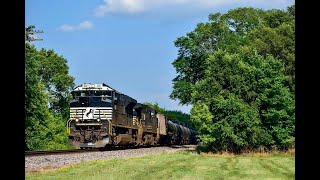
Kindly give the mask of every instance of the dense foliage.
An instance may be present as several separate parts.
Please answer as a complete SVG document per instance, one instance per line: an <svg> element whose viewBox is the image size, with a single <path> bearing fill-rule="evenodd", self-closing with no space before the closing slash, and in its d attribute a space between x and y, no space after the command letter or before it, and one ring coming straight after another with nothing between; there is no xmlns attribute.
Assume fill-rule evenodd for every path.
<svg viewBox="0 0 320 180"><path fill-rule="evenodd" d="M69 93L73 86L74 78L69 75L67 61L52 50L44 50L46 49L37 50L34 45L26 43L25 60L25 150L40 150L61 149L68 148L68 141L66 131L66 124L68 116L68 106L70 99Z"/></svg>
<svg viewBox="0 0 320 180"><path fill-rule="evenodd" d="M185 126L190 128L195 129L193 122L191 120L190 115L177 110L167 110L164 108L159 107L158 103L154 103L154 104L147 102L143 103L153 108L158 112L164 115L170 120L174 122Z"/></svg>
<svg viewBox="0 0 320 180"><path fill-rule="evenodd" d="M249 148L265 147L269 148L274 147L287 148L294 145L295 129L295 107L294 103L295 83L295 7L294 5L285 10L265 10L250 8L239 8L231 10L225 14L218 13L209 15L209 22L199 23L193 31L177 39L174 44L179 48L177 59L173 63L178 75L173 81L174 87L170 98L180 100L181 104L192 104L191 118L200 133L201 142L212 149L221 150L229 150L237 152Z"/></svg>

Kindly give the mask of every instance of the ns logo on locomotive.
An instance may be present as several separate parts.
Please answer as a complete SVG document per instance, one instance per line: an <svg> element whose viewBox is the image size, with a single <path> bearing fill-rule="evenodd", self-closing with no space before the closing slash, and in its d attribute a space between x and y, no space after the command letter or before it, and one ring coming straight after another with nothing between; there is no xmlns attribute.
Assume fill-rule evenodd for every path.
<svg viewBox="0 0 320 180"><path fill-rule="evenodd" d="M137 102L136 100L126 95L119 92L104 83L102 84L82 84L78 86L71 92L73 97L70 106L70 118L67 125L68 136L70 144L79 148L102 148L113 145L132 145L136 146L145 145L161 145L188 144L196 144L196 139L197 131L172 122L162 114L159 113L153 108Z"/></svg>

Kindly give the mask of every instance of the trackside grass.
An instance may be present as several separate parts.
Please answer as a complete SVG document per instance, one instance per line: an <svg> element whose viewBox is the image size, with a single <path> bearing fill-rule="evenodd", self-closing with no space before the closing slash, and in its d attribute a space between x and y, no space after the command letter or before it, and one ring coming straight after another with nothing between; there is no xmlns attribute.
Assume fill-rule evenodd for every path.
<svg viewBox="0 0 320 180"><path fill-rule="evenodd" d="M235 156L231 157L225 156L210 156L187 152L179 152L177 153L163 153L159 155L151 155L147 156L122 159L103 160L86 162L80 164L67 166L57 170L44 171L36 173L29 173L26 175L26 179L64 179L62 180L71 179L81 180L84 179L97 180L106 179L135 179L139 180L160 179L241 179L269 179L271 180L294 179L295 171L294 165L295 163L295 158L291 155L274 155L262 157L246 156Z"/></svg>

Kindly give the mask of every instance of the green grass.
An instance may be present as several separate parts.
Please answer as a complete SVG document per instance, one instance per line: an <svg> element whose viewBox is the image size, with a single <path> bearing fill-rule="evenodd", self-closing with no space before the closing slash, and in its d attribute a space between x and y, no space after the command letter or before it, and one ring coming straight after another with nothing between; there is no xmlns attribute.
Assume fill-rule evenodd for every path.
<svg viewBox="0 0 320 180"><path fill-rule="evenodd" d="M272 180L281 179L294 179L295 170L294 167L295 156L289 156L279 155L267 157L248 157L244 156L226 157L219 157L205 156L197 154L184 152L179 153L164 153L160 155L155 155L140 157L121 159L103 160L86 162L76 165L71 165L57 170L34 173L26 175L26 179L74 179L78 180L87 179L93 180L106 179L136 179L140 180L159 179L245 179L268 179Z"/></svg>

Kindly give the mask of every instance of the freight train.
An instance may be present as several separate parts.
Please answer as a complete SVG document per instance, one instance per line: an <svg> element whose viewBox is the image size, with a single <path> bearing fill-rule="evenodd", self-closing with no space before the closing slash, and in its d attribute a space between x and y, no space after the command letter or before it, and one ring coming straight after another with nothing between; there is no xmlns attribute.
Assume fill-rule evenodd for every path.
<svg viewBox="0 0 320 180"><path fill-rule="evenodd" d="M70 104L70 118L67 124L69 143L73 146L79 148L105 148L111 146L133 146L156 145L171 145L196 144L196 136L198 132L182 125L175 123L149 106L139 103L134 99L112 88L104 83L100 84L89 84L85 83L74 88L72 92L72 100Z"/></svg>

